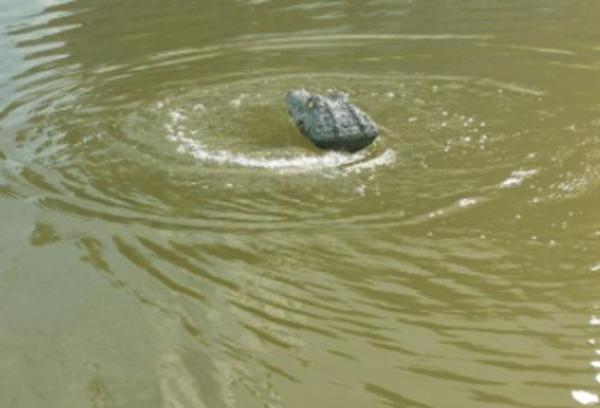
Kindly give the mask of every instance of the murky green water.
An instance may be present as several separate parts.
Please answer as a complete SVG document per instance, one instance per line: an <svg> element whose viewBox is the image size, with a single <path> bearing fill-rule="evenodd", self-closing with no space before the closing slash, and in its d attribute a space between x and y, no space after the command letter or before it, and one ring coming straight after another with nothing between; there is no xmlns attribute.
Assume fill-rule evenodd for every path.
<svg viewBox="0 0 600 408"><path fill-rule="evenodd" d="M318 1L1 0L0 13L0 407L162 407L576 407L599 402L600 332L600 106L600 2L572 0ZM288 119L282 100L286 90L301 87L320 92L332 88L345 90L384 129L377 144L352 155L318 151L302 138Z"/></svg>

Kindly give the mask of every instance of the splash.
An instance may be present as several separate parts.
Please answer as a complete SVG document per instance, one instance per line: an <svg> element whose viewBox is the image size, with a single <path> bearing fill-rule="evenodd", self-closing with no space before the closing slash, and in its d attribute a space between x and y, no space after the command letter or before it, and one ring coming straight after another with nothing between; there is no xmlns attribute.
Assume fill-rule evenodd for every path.
<svg viewBox="0 0 600 408"><path fill-rule="evenodd" d="M350 164L360 160L364 158L364 153L356 154L348 154L333 152L328 153L322 156L315 156L301 155L290 157L256 157L232 152L225 150L210 150L199 141L190 137L185 136L181 131L174 134L167 135L168 140L178 143L177 152L181 154L187 153L199 161L216 163L223 165L233 165L252 168L282 170L315 170L329 168L335 168Z"/></svg>
<svg viewBox="0 0 600 408"><path fill-rule="evenodd" d="M188 114L178 110L169 110L167 116L168 122L165 126L167 140L177 144L176 152L180 154L188 154L198 161L215 164L248 168L274 170L281 172L308 172L329 169L336 169L348 172L359 172L363 170L372 170L378 167L392 164L396 158L396 154L392 149L388 149L378 156L369 157L368 150L353 153L337 152L328 152L323 154L297 153L292 152L288 155L275 155L271 152L251 154L231 151L226 149L211 148L198 138L198 131L190 131L186 125ZM164 107L164 103L160 102L156 105L159 110ZM207 112L204 105L199 114Z"/></svg>
<svg viewBox="0 0 600 408"><path fill-rule="evenodd" d="M511 188L520 186L526 179L532 177L538 173L538 169L531 169L529 170L517 170L512 172L508 178L504 180L501 184L501 188Z"/></svg>

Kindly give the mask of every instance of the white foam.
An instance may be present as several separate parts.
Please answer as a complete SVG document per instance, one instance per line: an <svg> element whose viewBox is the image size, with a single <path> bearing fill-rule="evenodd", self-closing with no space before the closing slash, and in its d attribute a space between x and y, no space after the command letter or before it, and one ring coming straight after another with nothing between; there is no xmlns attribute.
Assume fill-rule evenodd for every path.
<svg viewBox="0 0 600 408"><path fill-rule="evenodd" d="M199 111L203 113L206 112L206 108L204 104L200 103L198 103L192 107L194 111Z"/></svg>
<svg viewBox="0 0 600 408"><path fill-rule="evenodd" d="M578 402L583 405L592 405L596 404L600 401L598 395L589 392L584 390L572 390L571 393L572 397Z"/></svg>
<svg viewBox="0 0 600 408"><path fill-rule="evenodd" d="M281 157L277 158L261 157L251 157L246 155L233 153L225 150L207 150L199 141L179 135L175 135L175 139L181 144L178 147L178 152L183 153L187 153L201 161L242 166L245 167L271 169L313 169L337 167L354 162L360 158L358 155L351 155L339 153L328 153L322 156L313 156L301 155L289 158Z"/></svg>
<svg viewBox="0 0 600 408"><path fill-rule="evenodd" d="M372 169L384 165L389 165L395 161L396 154L393 150L388 149L378 156L368 159L366 151L362 151L354 153L336 152L329 152L319 155L303 154L275 157L265 154L256 154L252 155L234 152L222 149L211 149L195 136L198 132L190 132L185 123L188 118L182 111L169 110L170 123L165 124L166 135L167 139L177 144L176 152L180 154L188 154L200 161L219 164L261 169L270 169L291 172L303 172L327 169L339 169L346 172L355 172ZM238 98L229 103L240 104L247 95L242 93ZM193 109L204 113L205 106L198 104Z"/></svg>
<svg viewBox="0 0 600 408"><path fill-rule="evenodd" d="M181 113L177 111L170 111L169 113L173 122L176 123L183 119L185 119L185 116Z"/></svg>
<svg viewBox="0 0 600 408"><path fill-rule="evenodd" d="M355 191L362 197L366 196L365 195L366 189L366 185L362 184L355 189Z"/></svg>
<svg viewBox="0 0 600 408"><path fill-rule="evenodd" d="M241 94L236 98L232 100L229 102L232 107L238 108L242 105L243 101L249 96L246 94Z"/></svg>
<svg viewBox="0 0 600 408"><path fill-rule="evenodd" d="M477 200L472 198L463 198L458 201L458 206L462 208L464 208L472 206L476 204L477 204Z"/></svg>
<svg viewBox="0 0 600 408"><path fill-rule="evenodd" d="M512 172L508 178L501 183L501 188L511 188L519 186L523 183L524 180L533 176L538 173L538 169L531 169L529 170L516 170Z"/></svg>
<svg viewBox="0 0 600 408"><path fill-rule="evenodd" d="M377 167L388 165L392 164L396 159L396 152L391 149L386 149L381 155L363 162L357 163L352 165L347 168L348 171L355 172L359 172L363 170L371 170Z"/></svg>

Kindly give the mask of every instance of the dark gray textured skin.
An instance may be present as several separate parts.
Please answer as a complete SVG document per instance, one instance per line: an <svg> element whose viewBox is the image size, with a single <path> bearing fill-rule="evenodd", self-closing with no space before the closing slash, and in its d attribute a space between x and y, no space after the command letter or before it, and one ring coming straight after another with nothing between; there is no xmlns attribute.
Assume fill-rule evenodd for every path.
<svg viewBox="0 0 600 408"><path fill-rule="evenodd" d="M307 91L302 89L288 92L285 98L289 114L302 134L312 141L318 148L353 152L357 151L369 145L375 140L379 132L375 123L357 107L349 102L348 95L342 92L332 92L325 96L317 95L312 95Z"/></svg>

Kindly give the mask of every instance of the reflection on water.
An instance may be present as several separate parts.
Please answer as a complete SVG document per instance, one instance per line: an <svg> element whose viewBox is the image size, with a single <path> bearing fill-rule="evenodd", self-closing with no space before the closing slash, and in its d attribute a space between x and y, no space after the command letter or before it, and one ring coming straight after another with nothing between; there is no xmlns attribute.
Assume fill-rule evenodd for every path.
<svg viewBox="0 0 600 408"><path fill-rule="evenodd" d="M570 0L532 1L294 1L90 1L8 1L0 16L0 287L0 337L1 407L116 407L457 406L577 406L598 404L597 297L594 284L599 267L600 112L597 4ZM282 98L287 90L301 87L317 92L341 88L377 122L383 133L373 146L354 154L318 151L289 122Z"/></svg>

